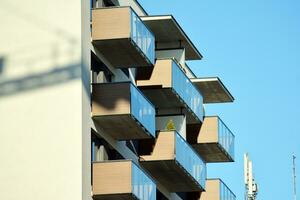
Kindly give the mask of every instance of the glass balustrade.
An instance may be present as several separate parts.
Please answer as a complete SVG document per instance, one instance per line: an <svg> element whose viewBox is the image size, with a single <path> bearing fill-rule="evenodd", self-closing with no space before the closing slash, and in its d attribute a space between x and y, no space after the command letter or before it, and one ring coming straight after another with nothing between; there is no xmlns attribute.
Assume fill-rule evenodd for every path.
<svg viewBox="0 0 300 200"><path fill-rule="evenodd" d="M145 25L136 13L131 9L131 38L135 43L141 50L152 64L154 64L155 56L155 38L153 34Z"/></svg>
<svg viewBox="0 0 300 200"><path fill-rule="evenodd" d="M236 200L236 197L226 185L221 181L220 182L220 200Z"/></svg>
<svg viewBox="0 0 300 200"><path fill-rule="evenodd" d="M143 200L156 200L156 186L152 179L147 176L136 164L132 163L132 189L133 193L138 199Z"/></svg>
<svg viewBox="0 0 300 200"><path fill-rule="evenodd" d="M189 144L177 133L176 136L176 159L195 180L200 184L202 188L205 188L206 172L206 165L199 155L195 152Z"/></svg>
<svg viewBox="0 0 300 200"><path fill-rule="evenodd" d="M130 88L131 94L131 113L144 127L151 135L155 137L155 109L154 107L144 96L132 83L131 85L131 90Z"/></svg>
<svg viewBox="0 0 300 200"><path fill-rule="evenodd" d="M190 80L181 69L178 64L174 61L173 60L172 67L172 86L173 88L187 105L202 122L204 114L203 110L203 98L200 92L201 91L198 91Z"/></svg>
<svg viewBox="0 0 300 200"><path fill-rule="evenodd" d="M234 139L235 137L228 127L226 126L220 118L218 118L218 132L219 142L221 145L231 157L233 160L234 158Z"/></svg>

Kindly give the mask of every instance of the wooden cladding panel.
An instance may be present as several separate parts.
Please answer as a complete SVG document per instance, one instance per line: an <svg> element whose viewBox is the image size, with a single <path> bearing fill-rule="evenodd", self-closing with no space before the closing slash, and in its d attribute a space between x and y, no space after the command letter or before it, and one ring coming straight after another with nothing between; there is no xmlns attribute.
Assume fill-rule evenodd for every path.
<svg viewBox="0 0 300 200"><path fill-rule="evenodd" d="M200 200L220 200L220 180L208 180L210 179L206 180L206 191L201 194Z"/></svg>
<svg viewBox="0 0 300 200"><path fill-rule="evenodd" d="M167 160L174 160L175 158L175 134L177 134L173 131L169 131L167 132L160 132L156 140L156 141L152 154L147 156L141 156L141 160L148 161Z"/></svg>
<svg viewBox="0 0 300 200"><path fill-rule="evenodd" d="M176 132L172 131L163 131L159 133L152 154L148 156L141 156L140 161L141 165L146 169L151 176L161 184L165 186L169 191L174 192L200 191L201 191L201 187L182 167L175 159L175 141Z"/></svg>
<svg viewBox="0 0 300 200"><path fill-rule="evenodd" d="M130 21L131 17L130 13L130 9L129 7L125 7L123 8L114 8L96 9L92 10L92 37L93 41L101 40L120 39L126 38L130 38L130 27L131 29Z"/></svg>
<svg viewBox="0 0 300 200"><path fill-rule="evenodd" d="M111 84L97 84L93 85L92 100L92 110L93 116L117 115L128 114L130 114L130 83L115 83Z"/></svg>
<svg viewBox="0 0 300 200"><path fill-rule="evenodd" d="M127 161L129 162L111 162L93 163L93 195L99 196L97 195L118 194L127 194L132 193L132 181L131 183L132 178L131 169L132 165L131 161Z"/></svg>
<svg viewBox="0 0 300 200"><path fill-rule="evenodd" d="M165 60L157 60L156 62L150 78L149 80L137 80L137 86L143 86L141 87L148 86L160 86L163 88L171 88L172 86L172 63L173 61L169 59Z"/></svg>
<svg viewBox="0 0 300 200"><path fill-rule="evenodd" d="M217 143L218 141L218 117L205 117L198 136L198 143Z"/></svg>

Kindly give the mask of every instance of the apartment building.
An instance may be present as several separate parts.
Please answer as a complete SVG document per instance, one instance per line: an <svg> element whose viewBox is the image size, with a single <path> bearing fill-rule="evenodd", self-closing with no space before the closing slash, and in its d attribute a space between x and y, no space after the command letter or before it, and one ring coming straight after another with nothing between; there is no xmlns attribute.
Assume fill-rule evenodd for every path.
<svg viewBox="0 0 300 200"><path fill-rule="evenodd" d="M20 199L100 199L181 200L235 200L235 196L221 179L208 179L206 171L207 163L234 162L234 135L222 120L217 116L206 116L204 106L208 104L234 102L233 97L218 77L196 77L185 61L202 60L202 55L172 15L149 15L136 0L105 0L77 1L71 4L55 0L39 2L32 0L25 5L18 1L10 2L4 0L0 20L6 31L1 39L0 56L0 103L1 119L0 132L1 136L0 159L4 162L0 173L1 199L15 200Z"/></svg>

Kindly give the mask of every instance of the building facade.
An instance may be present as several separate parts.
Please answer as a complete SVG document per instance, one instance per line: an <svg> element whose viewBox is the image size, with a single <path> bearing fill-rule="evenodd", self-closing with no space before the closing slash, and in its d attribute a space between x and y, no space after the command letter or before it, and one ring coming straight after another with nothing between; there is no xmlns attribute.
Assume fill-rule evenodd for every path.
<svg viewBox="0 0 300 200"><path fill-rule="evenodd" d="M233 97L218 77L198 78L187 65L185 61L202 60L202 55L172 15L149 15L136 0L107 0L77 1L71 4L55 0L37 3L32 0L25 5L18 1L10 2L4 0L0 20L4 27L0 50L0 105L1 117L0 136L0 158L3 162L3 169L0 173L1 199L13 200L20 199L117 199L162 200L166 199L201 200L235 200L235 196L221 179L207 179L206 163L234 162L234 135L222 120L217 116L205 116L204 104L234 102Z"/></svg>

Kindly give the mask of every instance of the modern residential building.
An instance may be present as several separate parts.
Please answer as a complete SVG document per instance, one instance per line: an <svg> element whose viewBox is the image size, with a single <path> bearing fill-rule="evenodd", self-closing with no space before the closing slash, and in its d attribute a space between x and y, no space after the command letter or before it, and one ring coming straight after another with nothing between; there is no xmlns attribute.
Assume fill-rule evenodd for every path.
<svg viewBox="0 0 300 200"><path fill-rule="evenodd" d="M56 0L38 2L31 0L25 5L20 0L12 1L2 0L0 4L0 21L3 28L0 50L0 109L1 113L0 140L0 158L2 162L0 174L0 198L9 200L26 199L60 200L71 199L98 199L181 200L235 200L234 193L219 179L208 179L206 171L207 163L234 162L234 135L223 121L217 116L205 116L205 104L233 102L233 97L218 77L198 78L187 65L185 61L202 60L202 55L172 15L149 15L136 0L103 0L77 1L72 4Z"/></svg>

